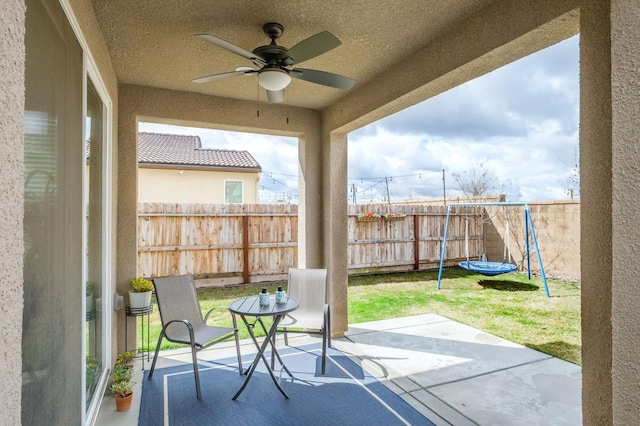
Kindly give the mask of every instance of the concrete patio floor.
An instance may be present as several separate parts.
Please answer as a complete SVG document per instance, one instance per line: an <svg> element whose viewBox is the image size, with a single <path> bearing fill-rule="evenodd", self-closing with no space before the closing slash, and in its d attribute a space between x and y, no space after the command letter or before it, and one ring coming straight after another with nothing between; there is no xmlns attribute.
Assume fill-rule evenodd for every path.
<svg viewBox="0 0 640 426"><path fill-rule="evenodd" d="M581 409L581 367L433 314L415 316L350 325L345 337L333 340L333 346L347 355L353 356L355 361L437 425L578 425L582 424ZM137 425L140 398L138 393L129 412L117 413L111 393L104 398L96 425ZM200 352L199 359L203 361L233 357L236 349L231 341ZM157 369L190 361L190 352L183 350L164 352L158 363ZM289 341L296 346L321 340L314 336L299 335ZM140 392L142 373L138 359L134 379L137 383L135 392ZM255 346L249 341L242 341L242 354L255 353Z"/></svg>

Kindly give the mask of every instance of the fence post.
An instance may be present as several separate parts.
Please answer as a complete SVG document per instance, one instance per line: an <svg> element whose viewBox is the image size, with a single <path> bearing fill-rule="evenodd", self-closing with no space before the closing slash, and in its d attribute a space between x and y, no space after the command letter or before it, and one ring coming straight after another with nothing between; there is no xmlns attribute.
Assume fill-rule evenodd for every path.
<svg viewBox="0 0 640 426"><path fill-rule="evenodd" d="M246 215L244 215L242 220L243 226L243 283L250 283L249 264L249 217Z"/></svg>
<svg viewBox="0 0 640 426"><path fill-rule="evenodd" d="M414 270L420 270L420 233L419 228L420 218L417 212L414 216Z"/></svg>

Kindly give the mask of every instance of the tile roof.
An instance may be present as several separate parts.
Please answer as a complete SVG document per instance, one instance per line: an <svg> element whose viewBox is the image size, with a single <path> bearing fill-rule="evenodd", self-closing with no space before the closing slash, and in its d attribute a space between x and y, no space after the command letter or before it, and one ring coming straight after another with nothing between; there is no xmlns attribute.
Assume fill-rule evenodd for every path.
<svg viewBox="0 0 640 426"><path fill-rule="evenodd" d="M155 133L139 132L138 160L140 164L182 165L227 168L243 168L261 170L260 165L248 151L239 151L203 148L199 136L161 134Z"/></svg>

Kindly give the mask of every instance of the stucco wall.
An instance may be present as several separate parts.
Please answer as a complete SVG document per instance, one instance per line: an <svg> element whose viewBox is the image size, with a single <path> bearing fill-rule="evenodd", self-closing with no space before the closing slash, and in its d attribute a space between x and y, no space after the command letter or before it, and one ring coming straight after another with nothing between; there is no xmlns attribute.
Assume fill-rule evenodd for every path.
<svg viewBox="0 0 640 426"><path fill-rule="evenodd" d="M138 167L138 201L144 202L206 203L219 204L225 204L225 181L243 181L243 203L258 203L257 191L260 174L255 172L248 173L236 172L210 171L185 169L150 168Z"/></svg>
<svg viewBox="0 0 640 426"><path fill-rule="evenodd" d="M612 0L611 48L612 120L613 152L612 156L613 178L613 229L612 320L612 337L613 415L613 424L638 424L640 417L640 292L638 288L640 281L640 270L637 266L640 253L640 230L638 213L640 209L640 187L638 183L640 159L639 141L640 93L640 2Z"/></svg>
<svg viewBox="0 0 640 426"><path fill-rule="evenodd" d="M10 389L0 406L0 416L3 424L21 424L21 411L22 365L21 352L23 293L23 234L23 149L24 79L25 53L24 36L25 3L20 0L8 0L3 3L3 10L0 22L0 74L0 130L0 180L2 187L0 198L0 260L0 321L3 325L0 334L0 376L6 389Z"/></svg>

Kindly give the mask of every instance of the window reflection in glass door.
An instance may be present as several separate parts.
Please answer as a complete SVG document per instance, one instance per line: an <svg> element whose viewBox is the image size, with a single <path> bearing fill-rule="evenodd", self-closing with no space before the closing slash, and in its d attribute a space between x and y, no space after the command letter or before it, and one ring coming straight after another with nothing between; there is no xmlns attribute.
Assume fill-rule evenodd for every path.
<svg viewBox="0 0 640 426"><path fill-rule="evenodd" d="M86 127L87 131L86 156L85 202L87 202L86 232L87 252L87 279L85 283L86 313L85 341L86 361L85 371L87 407L89 406L105 368L103 357L103 313L102 306L103 298L103 194L103 160L104 106L91 80L87 78L87 108Z"/></svg>

